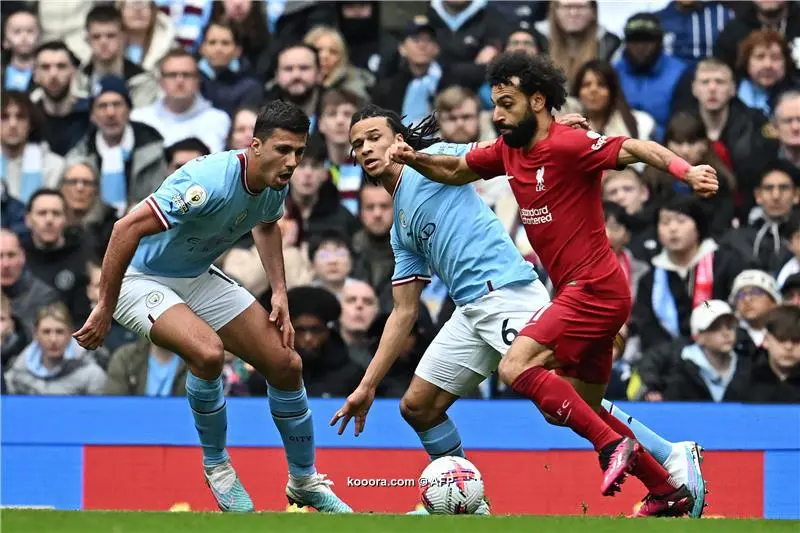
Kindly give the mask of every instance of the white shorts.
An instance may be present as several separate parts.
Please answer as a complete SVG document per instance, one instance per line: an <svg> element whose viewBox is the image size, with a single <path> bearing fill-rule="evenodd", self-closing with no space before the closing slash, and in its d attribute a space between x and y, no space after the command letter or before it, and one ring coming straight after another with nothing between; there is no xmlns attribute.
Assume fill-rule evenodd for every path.
<svg viewBox="0 0 800 533"><path fill-rule="evenodd" d="M165 311L174 305L184 303L197 315L217 331L248 308L256 300L249 292L218 269L213 266L207 272L193 278L175 278L154 276L143 273L131 267L124 275L114 317L122 326L143 337L149 339L152 326Z"/></svg>
<svg viewBox="0 0 800 533"><path fill-rule="evenodd" d="M529 284L506 287L495 290L473 302L456 308L452 316L444 325L424 354L415 371L416 375L444 390L458 396L462 396L471 392L496 370L502 357L507 351L517 334L540 308L551 300L548 293L541 281L537 280Z"/></svg>

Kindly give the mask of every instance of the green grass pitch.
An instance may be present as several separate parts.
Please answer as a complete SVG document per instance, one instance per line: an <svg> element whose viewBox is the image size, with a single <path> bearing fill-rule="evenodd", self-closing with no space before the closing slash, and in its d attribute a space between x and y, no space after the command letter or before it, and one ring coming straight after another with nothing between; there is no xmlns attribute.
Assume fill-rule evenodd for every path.
<svg viewBox="0 0 800 533"><path fill-rule="evenodd" d="M314 513L265 513L241 515L183 512L164 513L148 512L126 512L18 510L4 509L0 512L0 525L3 533L265 533L350 533L356 531L372 533L509 533L514 532L541 533L675 533L797 533L800 529L800 521L779 521L708 519L695 521L687 519L645 519L519 516L416 516L369 514L345 515L326 515Z"/></svg>

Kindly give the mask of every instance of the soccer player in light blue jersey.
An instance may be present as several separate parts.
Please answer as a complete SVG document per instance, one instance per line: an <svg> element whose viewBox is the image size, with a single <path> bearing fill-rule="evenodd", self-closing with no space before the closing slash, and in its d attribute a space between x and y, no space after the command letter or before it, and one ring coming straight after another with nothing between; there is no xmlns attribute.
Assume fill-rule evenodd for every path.
<svg viewBox="0 0 800 533"><path fill-rule="evenodd" d="M280 230L276 222L281 218L289 180L303 156L310 121L298 107L277 100L266 105L257 118L250 148L195 158L168 177L154 193L115 224L102 269L99 302L82 328L73 335L83 347L93 350L102 344L113 318L127 328L184 358L189 368L186 390L203 452L205 478L221 511L254 511L252 500L241 484L226 450L227 416L221 375L225 349L246 361L267 378L270 411L284 443L289 470L286 494L291 503L313 507L322 512L353 512L330 488L331 482L316 471L313 423L302 381L302 361L294 349L294 332L289 317ZM273 290L271 315L245 289L211 264L250 230Z"/></svg>
<svg viewBox="0 0 800 533"><path fill-rule="evenodd" d="M391 143L404 141L416 149L433 154L464 155L472 146L443 143L430 137L437 130L431 118L413 129L405 127L396 113L369 104L353 115L350 136L356 158L370 178L382 184L393 197L394 217L391 238L396 263L393 278L393 307L378 348L359 386L330 421L331 426L342 420L338 430L341 435L350 419L354 418L356 436L362 432L378 386L400 354L400 348L416 321L421 291L434 271L444 282L458 307L423 356L400 405L402 415L417 433L431 460L445 456L465 456L458 430L446 412L459 397L471 392L494 371L521 329L551 300L530 264L523 259L500 222L473 188L443 185L430 180L412 168L387 161L386 154ZM669 443L623 412L614 412L615 416L625 419L645 447L677 479L689 479L701 475L686 450L695 443ZM489 514L489 508L485 501L475 514ZM562 120L572 125L572 118Z"/></svg>

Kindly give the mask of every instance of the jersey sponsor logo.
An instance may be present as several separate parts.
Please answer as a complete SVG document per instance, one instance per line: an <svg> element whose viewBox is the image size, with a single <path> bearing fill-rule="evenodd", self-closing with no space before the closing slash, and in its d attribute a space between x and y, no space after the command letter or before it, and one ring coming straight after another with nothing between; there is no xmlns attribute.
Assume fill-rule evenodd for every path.
<svg viewBox="0 0 800 533"><path fill-rule="evenodd" d="M535 187L536 192L542 192L545 190L544 177L545 167L540 167L537 171L535 178L536 178L536 189Z"/></svg>
<svg viewBox="0 0 800 533"><path fill-rule="evenodd" d="M146 296L145 300L145 304L147 308L152 309L159 305L164 299L164 294L159 291L152 291Z"/></svg>
<svg viewBox="0 0 800 533"><path fill-rule="evenodd" d="M177 193L172 197L171 202L173 205L173 210L178 209L183 215L189 212L189 208L183 198L180 194Z"/></svg>
<svg viewBox="0 0 800 533"><path fill-rule="evenodd" d="M248 210L244 210L243 212L239 214L235 221L234 226L238 226L240 224L245 220L248 215ZM233 230L233 228L230 228L231 233Z"/></svg>
<svg viewBox="0 0 800 533"><path fill-rule="evenodd" d="M604 146L608 140L607 137L596 132L591 130L587 131L587 136L591 139L596 141L591 147L592 150L598 150Z"/></svg>
<svg viewBox="0 0 800 533"><path fill-rule="evenodd" d="M184 198L187 204L192 207L200 207L204 205L207 199L207 192L202 186L198 185L191 185L187 190L184 196Z"/></svg>
<svg viewBox="0 0 800 533"><path fill-rule="evenodd" d="M532 209L520 209L520 215L523 225L537 225L552 222L553 220L553 216L546 204L544 207Z"/></svg>

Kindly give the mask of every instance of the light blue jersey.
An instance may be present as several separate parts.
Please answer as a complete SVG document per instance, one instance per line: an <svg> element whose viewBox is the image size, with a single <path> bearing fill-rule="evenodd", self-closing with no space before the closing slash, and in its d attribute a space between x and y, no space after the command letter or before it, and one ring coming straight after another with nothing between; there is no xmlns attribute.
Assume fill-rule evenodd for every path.
<svg viewBox="0 0 800 533"><path fill-rule="evenodd" d="M288 187L278 190L268 188L256 195L248 189L245 179L247 160L245 151L226 151L192 160L167 178L156 191L144 201L164 227L165 231L143 238L131 262L133 267L147 274L166 277L195 277L207 271L213 262L243 236L259 223L277 221L283 214L283 207Z"/></svg>
<svg viewBox="0 0 800 533"><path fill-rule="evenodd" d="M391 241L395 258L395 269L392 282L397 285L417 280L429 281L432 269L445 284L456 305L465 305L496 289L516 283L529 283L539 279L533 266L522 258L499 220L471 186L448 186L431 181L407 165L402 172L394 194L394 222L391 232ZM422 151L426 153L460 156L467 152L470 145L438 143Z"/></svg>

